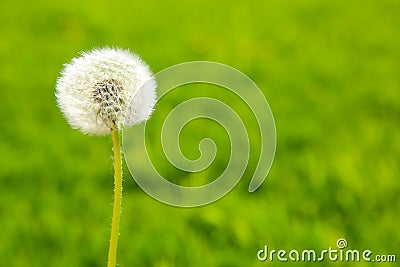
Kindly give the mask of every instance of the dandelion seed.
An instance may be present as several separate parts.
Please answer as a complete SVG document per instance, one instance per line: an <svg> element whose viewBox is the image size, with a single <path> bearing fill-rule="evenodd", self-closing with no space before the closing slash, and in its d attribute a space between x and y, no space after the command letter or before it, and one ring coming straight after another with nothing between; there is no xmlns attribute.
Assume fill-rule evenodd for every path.
<svg viewBox="0 0 400 267"><path fill-rule="evenodd" d="M57 103L72 128L80 130L84 133L96 135L105 135L110 133L110 129L115 125L121 130L124 125L129 126L147 120L151 113L155 102L155 92L156 84L149 68L138 56L126 50L109 48L96 49L86 53L82 53L80 57L74 58L70 63L66 64L56 84L56 95ZM146 88L141 87L146 83Z"/></svg>

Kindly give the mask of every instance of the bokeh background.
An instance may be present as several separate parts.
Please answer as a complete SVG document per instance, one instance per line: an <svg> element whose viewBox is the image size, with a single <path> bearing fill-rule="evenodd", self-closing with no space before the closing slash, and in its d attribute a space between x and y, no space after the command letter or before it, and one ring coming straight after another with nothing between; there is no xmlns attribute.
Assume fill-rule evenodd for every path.
<svg viewBox="0 0 400 267"><path fill-rule="evenodd" d="M271 249L325 249L336 246L337 238L346 238L351 249L370 249L376 254L396 254L399 262L400 234L399 222L400 200L400 2L395 0L331 1L304 0L294 1L154 1L76 1L21 1L1 0L0 5L0 198L0 266L106 266L111 218L113 177L111 138L86 136L70 128L55 104L54 85L62 66L80 51L107 45L128 48L140 54L155 72L178 63L195 60L209 60L228 64L247 74L263 91L273 111L277 129L277 151L275 161L267 180L255 194L246 191L255 163L250 164L245 176L232 192L215 204L193 209L176 208L157 202L141 191L125 169L123 209L118 257L119 266L285 266L292 263L258 262L256 252L267 244ZM225 138L225 132L214 125L200 128L193 125L182 138L187 157L196 157L197 145L190 136L202 128L218 140ZM397 266L393 263L336 263L325 260L323 266ZM179 91L158 106L158 113L166 112L179 97ZM204 177L222 170L224 163L223 156ZM200 88L197 94L207 94L211 88ZM309 266L310 263L296 263L296 266ZM254 154L258 147L253 143Z"/></svg>

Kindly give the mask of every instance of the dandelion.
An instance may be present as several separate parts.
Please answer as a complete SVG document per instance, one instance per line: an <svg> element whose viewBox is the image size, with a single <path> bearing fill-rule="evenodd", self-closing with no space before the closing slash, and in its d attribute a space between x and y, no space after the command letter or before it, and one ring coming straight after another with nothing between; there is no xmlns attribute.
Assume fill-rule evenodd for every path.
<svg viewBox="0 0 400 267"><path fill-rule="evenodd" d="M57 104L72 128L77 129L86 134L97 135L112 135L114 149L114 201L110 244L108 258L108 266L115 266L118 241L122 187L121 152L119 138L119 132L124 128L147 120L151 114L155 103L155 91L156 85L149 67L136 55L127 50L110 48L104 48L82 53L80 57L73 58L71 62L65 65L56 84L56 98Z"/></svg>

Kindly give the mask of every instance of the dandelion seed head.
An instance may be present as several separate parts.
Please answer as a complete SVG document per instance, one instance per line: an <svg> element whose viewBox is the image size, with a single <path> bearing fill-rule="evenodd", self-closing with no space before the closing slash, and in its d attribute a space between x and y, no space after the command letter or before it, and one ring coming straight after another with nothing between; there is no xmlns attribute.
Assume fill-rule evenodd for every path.
<svg viewBox="0 0 400 267"><path fill-rule="evenodd" d="M56 99L59 107L73 129L78 129L85 133L97 135L104 135L109 133L114 124L118 129L145 121L150 116L155 103L156 94L155 93L156 83L147 64L136 55L127 50L112 48L102 48L83 53L64 66L56 85Z"/></svg>

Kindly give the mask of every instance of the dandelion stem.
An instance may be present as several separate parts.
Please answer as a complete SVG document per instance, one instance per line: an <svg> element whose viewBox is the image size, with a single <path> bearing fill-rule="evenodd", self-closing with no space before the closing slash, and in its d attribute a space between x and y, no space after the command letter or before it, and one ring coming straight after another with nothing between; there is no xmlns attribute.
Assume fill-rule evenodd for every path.
<svg viewBox="0 0 400 267"><path fill-rule="evenodd" d="M108 267L112 267L116 266L116 260L117 250L119 231L119 227L121 210L122 190L122 176L121 159L121 155L119 139L119 134L118 129L114 126L112 130L112 135L114 151L114 198L113 211L111 233L109 250L108 259Z"/></svg>

